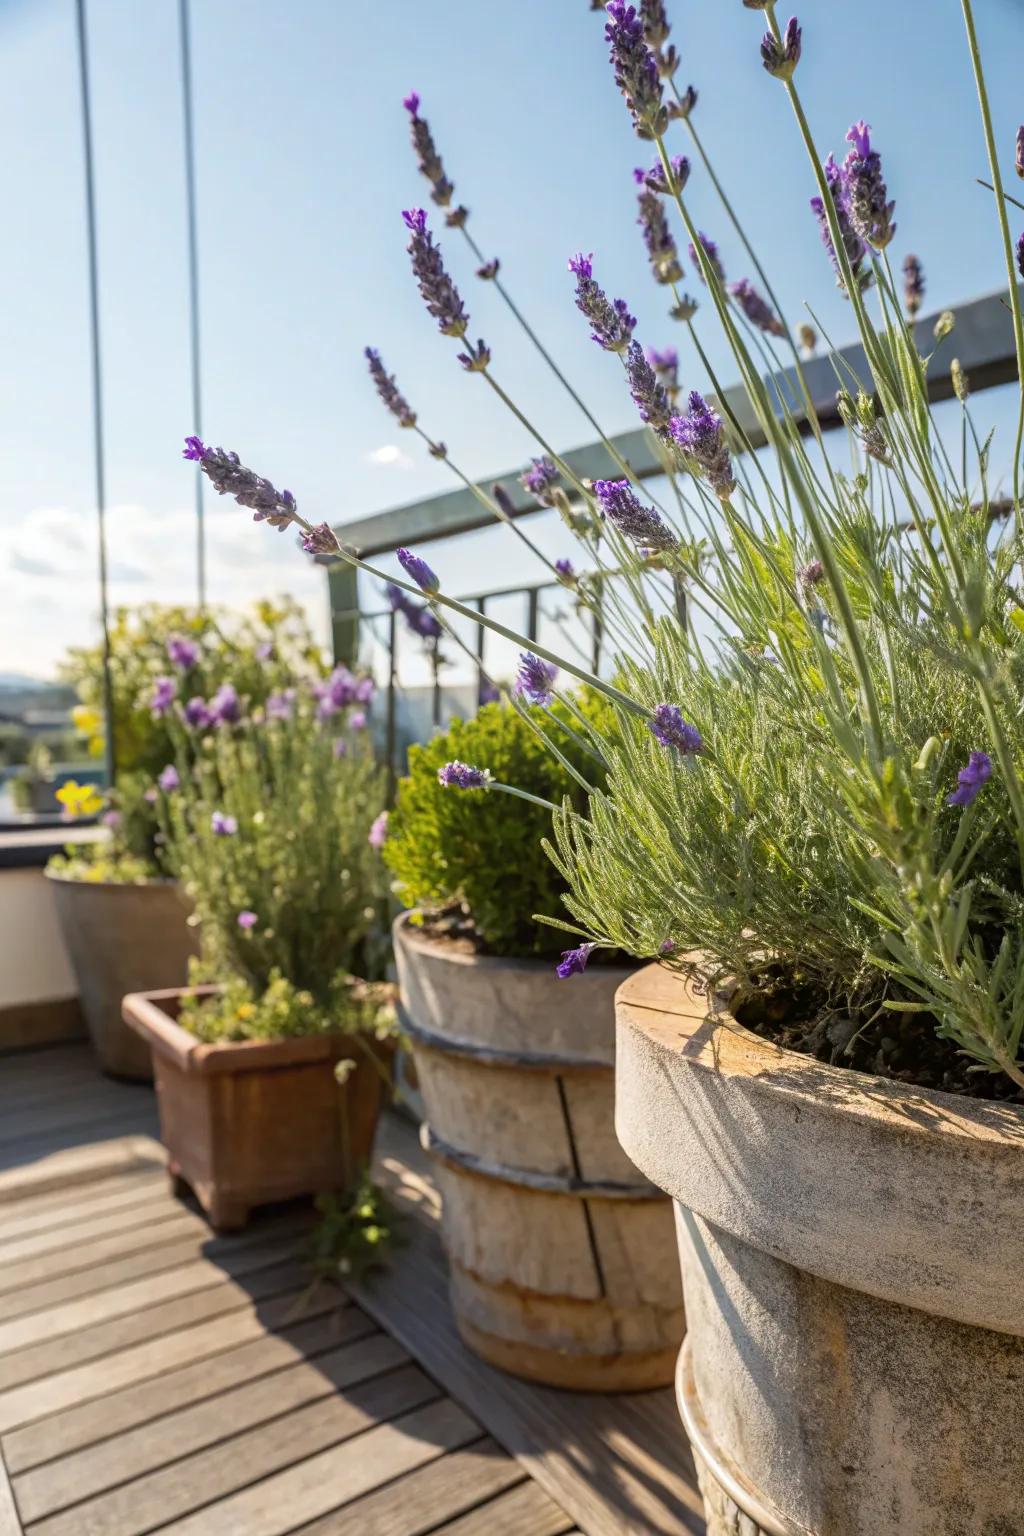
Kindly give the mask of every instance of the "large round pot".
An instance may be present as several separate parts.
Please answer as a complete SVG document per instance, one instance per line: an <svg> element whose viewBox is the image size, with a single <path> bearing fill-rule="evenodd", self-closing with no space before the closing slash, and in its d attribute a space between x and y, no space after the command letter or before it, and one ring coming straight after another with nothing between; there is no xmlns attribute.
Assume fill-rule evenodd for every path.
<svg viewBox="0 0 1024 1536"><path fill-rule="evenodd" d="M403 915L393 930L403 1010L427 1117L424 1140L436 1160L455 1314L463 1339L486 1360L519 1376L577 1390L633 1391L668 1383L684 1325L669 1203L630 1163L615 1140L613 1125L614 1067L614 993L627 971L595 966L569 981L558 980L551 963L482 957L425 936Z"/></svg>
<svg viewBox="0 0 1024 1536"><path fill-rule="evenodd" d="M1012 1536L1024 1530L1024 1221L1024 1110L911 1087L828 1065L776 1047L748 1031L662 966L638 971L617 993L617 1132L636 1164L675 1200L688 1327L676 1390L702 1482L711 1536Z"/></svg>
<svg viewBox="0 0 1024 1536"><path fill-rule="evenodd" d="M122 998L128 993L182 986L188 981L188 959L197 952L196 930L188 926L186 907L175 882L163 881L135 884L73 880L48 872L92 1044L104 1071L119 1076L149 1081L153 1075L149 1047L122 1019Z"/></svg>

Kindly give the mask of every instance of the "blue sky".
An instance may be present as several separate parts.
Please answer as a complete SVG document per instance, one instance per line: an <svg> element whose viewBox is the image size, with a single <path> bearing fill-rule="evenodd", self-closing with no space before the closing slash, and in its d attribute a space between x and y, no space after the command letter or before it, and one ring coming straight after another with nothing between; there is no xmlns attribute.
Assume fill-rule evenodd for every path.
<svg viewBox="0 0 1024 1536"><path fill-rule="evenodd" d="M377 344L429 430L443 436L464 471L478 477L524 460L532 444L477 378L465 376L422 308L409 273L399 209L426 200L410 151L401 97L416 88L475 235L608 430L634 425L619 367L595 349L573 304L565 260L575 249L592 250L603 283L629 299L646 343L675 341L663 296L646 274L630 170L646 160L609 75L601 21L584 0L436 0L357 5L350 0L193 0L206 434L295 492L309 516L341 521L451 487L450 477L386 416L365 379L361 347ZM45 673L67 643L95 633L95 570L81 153L72 0L0 0L0 114L8 217L0 254L0 669ZM193 589L190 473L178 460L180 438L190 429L183 178L176 0L89 0L96 143L114 601L188 597ZM848 123L863 115L871 122L897 208L896 258L914 249L926 266L929 308L994 289L1004 280L990 199L973 182L986 166L957 0L864 0L841 21L822 0L808 0L799 82L819 146L839 152ZM842 342L852 331L806 205L813 186L782 89L761 70L756 51L762 18L735 0L669 0L683 77L699 87L699 130L793 320L809 298ZM441 233L473 320L493 348L495 374L560 447L588 440L589 429L512 325L454 233ZM323 620L323 581L287 544L223 502L210 508L211 593L223 601L291 589ZM997 130L1010 171L1013 134L1024 113L1019 67L1024 24L1022 0L982 0L977 4ZM450 586L465 590L534 575L511 536L500 530L436 549ZM698 170L688 196L700 225L719 240L729 277L746 275L742 253ZM709 316L701 330L712 357L728 369ZM698 363L683 351L687 385L704 386Z"/></svg>

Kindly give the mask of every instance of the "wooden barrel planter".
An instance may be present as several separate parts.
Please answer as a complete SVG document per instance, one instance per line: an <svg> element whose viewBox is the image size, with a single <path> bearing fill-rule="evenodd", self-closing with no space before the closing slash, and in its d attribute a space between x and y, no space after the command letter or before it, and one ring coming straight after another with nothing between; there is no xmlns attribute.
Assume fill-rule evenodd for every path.
<svg viewBox="0 0 1024 1536"><path fill-rule="evenodd" d="M679 1364L677 1398L704 1492L709 1536L1005 1536L1023 1531L1024 1227L1024 1110L1018 1105L958 1097L820 1063L756 1036L663 966L637 972L618 992L617 1127L624 1144L653 1180L675 1197L688 1329Z"/></svg>
<svg viewBox="0 0 1024 1536"><path fill-rule="evenodd" d="M569 981L559 981L550 962L512 961L470 954L420 933L404 915L394 927L403 1012L427 1116L422 1136L437 1165L454 1311L462 1337L485 1360L518 1376L574 1390L635 1391L669 1384L684 1325L671 1206L626 1158L614 1133L614 992L628 971L596 967Z"/></svg>
<svg viewBox="0 0 1024 1536"><path fill-rule="evenodd" d="M148 1081L154 1076L149 1047L122 1019L122 998L128 993L181 986L187 982L189 958L197 953L197 930L187 925L188 910L177 883L159 879L144 884L72 880L47 871L53 887L59 919L79 991L81 1005L92 1044L103 1070L115 1076Z"/></svg>

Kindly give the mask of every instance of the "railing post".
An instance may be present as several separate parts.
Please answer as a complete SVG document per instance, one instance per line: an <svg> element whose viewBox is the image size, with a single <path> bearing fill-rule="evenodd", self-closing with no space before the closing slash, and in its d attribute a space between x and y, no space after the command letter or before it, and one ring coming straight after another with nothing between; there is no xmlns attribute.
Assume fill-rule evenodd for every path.
<svg viewBox="0 0 1024 1536"><path fill-rule="evenodd" d="M386 757L388 776L388 806L394 805L397 776L396 752L397 748L396 734L397 626L397 615L393 609L388 616L388 639L389 671L386 701Z"/></svg>

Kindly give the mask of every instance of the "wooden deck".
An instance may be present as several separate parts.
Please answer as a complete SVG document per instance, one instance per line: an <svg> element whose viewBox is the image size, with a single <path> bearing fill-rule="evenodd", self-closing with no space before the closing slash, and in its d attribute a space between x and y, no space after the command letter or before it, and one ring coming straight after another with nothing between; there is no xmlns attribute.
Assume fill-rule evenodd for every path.
<svg viewBox="0 0 1024 1536"><path fill-rule="evenodd" d="M214 1236L197 1210L170 1197L157 1142L152 1093L100 1078L84 1046L0 1057L0 1536L384 1536L673 1536L703 1530L699 1504L669 1393L606 1400L529 1387L488 1369L462 1347L452 1323L436 1226L437 1198L410 1128L394 1118L384 1128L378 1171L407 1215L406 1244L387 1273L345 1294L328 1282L313 1283L301 1252L310 1218L295 1207L265 1214L240 1235Z"/></svg>

